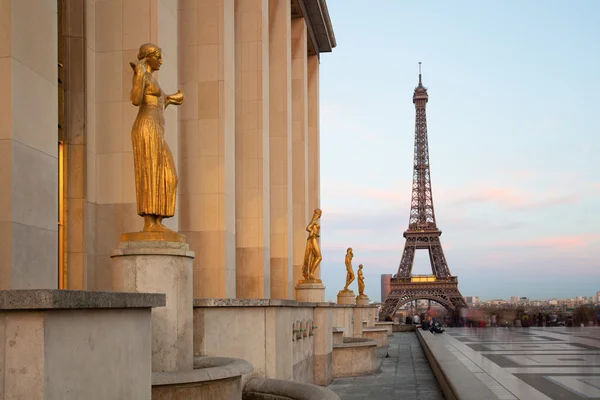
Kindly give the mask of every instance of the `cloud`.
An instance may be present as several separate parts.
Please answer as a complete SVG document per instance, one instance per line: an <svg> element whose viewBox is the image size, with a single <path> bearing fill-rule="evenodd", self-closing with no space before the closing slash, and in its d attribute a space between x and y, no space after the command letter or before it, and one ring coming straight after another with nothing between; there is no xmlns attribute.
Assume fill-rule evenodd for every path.
<svg viewBox="0 0 600 400"><path fill-rule="evenodd" d="M352 197L367 200L378 200L394 204L401 203L409 204L410 200L410 191L400 190L401 186L410 188L411 183L395 183L391 185L395 189L388 190L366 185L361 185L354 182L339 182L329 183L321 188L321 195L328 200Z"/></svg>
<svg viewBox="0 0 600 400"><path fill-rule="evenodd" d="M538 172L533 170L521 169L519 170L515 170L508 172L508 174L511 178L512 179L510 180L523 182L524 181L530 181L537 176L538 176Z"/></svg>
<svg viewBox="0 0 600 400"><path fill-rule="evenodd" d="M535 248L550 248L554 250L561 250L565 249L569 250L576 249L578 250L583 247L587 247L595 243L600 241L600 234L582 234L578 235L571 235L548 237L535 238L523 241L508 241L493 243L492 246L512 248L518 247Z"/></svg>
<svg viewBox="0 0 600 400"><path fill-rule="evenodd" d="M368 233L381 234L393 232L397 233L402 232L408 228L409 208L407 203L406 207L397 206L393 209L387 210L375 210L367 212L333 211L323 217L322 226L324 230L340 231L346 233L352 232L364 234ZM439 228L453 232L483 230L493 230L498 231L513 230L521 228L525 225L522 221L512 221L508 218L500 219L494 219L471 216L467 211L460 209L452 209L440 220L437 212L436 217ZM403 243L404 239L400 236L399 240Z"/></svg>
<svg viewBox="0 0 600 400"><path fill-rule="evenodd" d="M505 187L468 187L463 189L461 194L453 191L447 193L448 198L446 200L455 204L484 203L492 204L502 209L510 211L536 209L546 208L558 205L571 205L578 204L581 200L581 195L578 193L557 193L553 190L548 190L540 192L535 192L532 190L527 190Z"/></svg>
<svg viewBox="0 0 600 400"><path fill-rule="evenodd" d="M323 242L322 247L324 251L329 251L344 250L344 255L348 247L352 247L355 253L358 250L374 252L397 252L402 250L403 243L399 243L398 245L392 245L376 243L366 243L362 242L353 246L346 243L331 243Z"/></svg>

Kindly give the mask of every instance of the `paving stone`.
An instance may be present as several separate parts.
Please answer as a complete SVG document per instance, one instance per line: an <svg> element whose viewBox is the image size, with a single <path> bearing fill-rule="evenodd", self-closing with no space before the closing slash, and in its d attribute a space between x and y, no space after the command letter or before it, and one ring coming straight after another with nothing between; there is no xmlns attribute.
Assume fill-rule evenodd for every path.
<svg viewBox="0 0 600 400"><path fill-rule="evenodd" d="M443 400L444 398L414 331L404 333L395 333L389 340L389 346L386 350L381 348L377 350L377 360L378 370L374 375L351 378L343 378L337 379L328 387L340 396L341 400L371 399L378 400Z"/></svg>

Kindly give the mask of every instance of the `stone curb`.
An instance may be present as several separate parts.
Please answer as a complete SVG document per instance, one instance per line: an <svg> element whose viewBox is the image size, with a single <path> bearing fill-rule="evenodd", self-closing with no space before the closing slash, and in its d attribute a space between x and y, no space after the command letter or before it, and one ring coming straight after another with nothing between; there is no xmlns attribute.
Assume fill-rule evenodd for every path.
<svg viewBox="0 0 600 400"><path fill-rule="evenodd" d="M257 378L253 378L244 386L242 400L271 400L275 399L282 400L340 400L339 396L329 389L319 386L310 384L284 380Z"/></svg>
<svg viewBox="0 0 600 400"><path fill-rule="evenodd" d="M219 357L194 357L194 370L190 371L164 372L157 372L152 374L152 385L156 386L203 382L233 378L248 374L253 372L254 368L250 363L242 359Z"/></svg>
<svg viewBox="0 0 600 400"><path fill-rule="evenodd" d="M447 400L498 400L498 397L486 386L453 354L444 346L445 340L421 329L417 329L416 334L433 372Z"/></svg>

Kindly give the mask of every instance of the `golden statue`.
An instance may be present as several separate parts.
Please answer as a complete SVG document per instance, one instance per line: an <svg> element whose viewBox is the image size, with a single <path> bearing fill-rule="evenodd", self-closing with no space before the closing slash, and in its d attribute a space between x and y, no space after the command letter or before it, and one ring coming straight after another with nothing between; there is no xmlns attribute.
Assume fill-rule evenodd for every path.
<svg viewBox="0 0 600 400"><path fill-rule="evenodd" d="M129 62L134 72L130 99L133 105L140 107L132 129L131 137L133 149L137 207L138 214L144 218L143 232L165 233L169 236L180 236L163 225L162 220L173 216L175 211L176 195L178 180L174 160L164 137L165 122L163 113L168 104L181 105L183 101L183 94L178 90L177 94L165 95L153 73L161 68L162 60L161 49L156 45L149 42L141 46L137 56L138 62Z"/></svg>
<svg viewBox="0 0 600 400"><path fill-rule="evenodd" d="M322 214L321 209L315 209L311 222L307 225L306 230L308 234L303 267L303 271L304 282L309 281L320 283L322 281L314 277L314 275L322 259L322 257L318 242L318 238L320 237L320 227L319 220Z"/></svg>
<svg viewBox="0 0 600 400"><path fill-rule="evenodd" d="M352 262L353 254L352 248L348 248L347 253L345 259L345 263L347 274L346 279L346 283L344 289L344 291L349 291L348 286L354 281L355 277L352 266Z"/></svg>
<svg viewBox="0 0 600 400"><path fill-rule="evenodd" d="M364 278L363 271L362 273L363 266L361 263L358 268L358 274L357 272L358 278L358 286L359 296L364 296L364 291L365 287Z"/></svg>

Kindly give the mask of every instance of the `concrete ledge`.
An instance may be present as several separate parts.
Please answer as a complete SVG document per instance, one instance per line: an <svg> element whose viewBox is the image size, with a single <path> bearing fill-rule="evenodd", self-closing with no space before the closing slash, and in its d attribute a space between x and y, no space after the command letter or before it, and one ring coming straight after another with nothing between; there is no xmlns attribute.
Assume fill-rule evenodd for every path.
<svg viewBox="0 0 600 400"><path fill-rule="evenodd" d="M373 374L377 369L377 342L365 338L351 337L345 337L343 343L333 345L333 378L341 378L351 376L360 376Z"/></svg>
<svg viewBox="0 0 600 400"><path fill-rule="evenodd" d="M340 400L339 396L330 390L326 388L314 385L285 380L281 380L258 378L253 378L244 386L242 400Z"/></svg>
<svg viewBox="0 0 600 400"><path fill-rule="evenodd" d="M343 337L343 343L333 345L333 348L347 348L362 347L366 347L377 346L377 343L373 340L365 338L349 337Z"/></svg>
<svg viewBox="0 0 600 400"><path fill-rule="evenodd" d="M81 291L41 289L39 290L8 290L0 291L0 310L6 311L11 310L36 310L59 309L103 309L126 308L139 308L162 307L166 305L166 298L165 294L111 292Z"/></svg>
<svg viewBox="0 0 600 400"><path fill-rule="evenodd" d="M411 325L405 325L407 324L402 325L398 324L394 324L393 327L393 332L412 332L416 330L417 329L417 325L409 324Z"/></svg>
<svg viewBox="0 0 600 400"><path fill-rule="evenodd" d="M388 333L388 336L392 336L393 334L393 327L394 323L392 322L375 322L375 324L374 324L376 328L383 328L387 329Z"/></svg>
<svg viewBox="0 0 600 400"><path fill-rule="evenodd" d="M152 385L154 386L206 382L227 379L237 377L241 377L242 375L252 373L254 368L250 363L244 360L240 359L220 357L194 357L194 370L190 371L165 372L155 373L152 374Z"/></svg>
<svg viewBox="0 0 600 400"><path fill-rule="evenodd" d="M377 347L388 347L388 329L384 328L364 328L362 333L363 337L373 340L377 343Z"/></svg>
<svg viewBox="0 0 600 400"><path fill-rule="evenodd" d="M335 327L332 328L333 345L340 344L342 344L344 336L345 328Z"/></svg>
<svg viewBox="0 0 600 400"><path fill-rule="evenodd" d="M496 400L499 398L486 386L452 353L444 346L444 340L433 335L428 331L418 329L416 333L421 345L446 399L449 400Z"/></svg>
<svg viewBox="0 0 600 400"><path fill-rule="evenodd" d="M300 302L293 300L269 299L229 299L207 298L194 299L193 307L270 307L274 306L279 307L316 307L318 303L322 307L321 303Z"/></svg>

